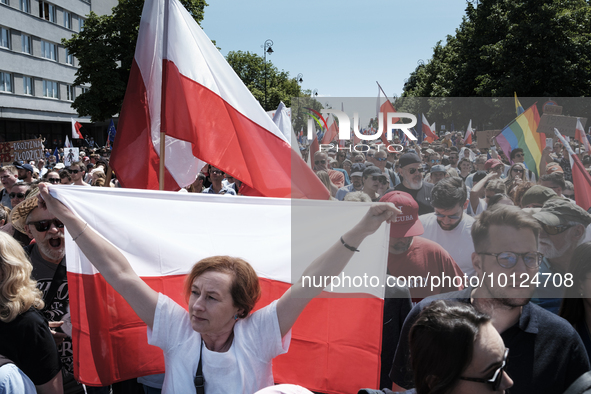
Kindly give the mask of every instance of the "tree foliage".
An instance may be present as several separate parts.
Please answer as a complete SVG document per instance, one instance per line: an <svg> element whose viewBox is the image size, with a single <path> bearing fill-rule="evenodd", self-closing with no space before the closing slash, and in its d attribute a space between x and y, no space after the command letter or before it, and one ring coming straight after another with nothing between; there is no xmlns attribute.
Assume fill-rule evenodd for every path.
<svg viewBox="0 0 591 394"><path fill-rule="evenodd" d="M253 95L267 111L276 109L282 100L287 107L291 107L291 98L300 96L302 92L300 87L295 78L290 78L288 72L278 70L268 58L265 66L264 58L254 53L239 51L231 51L225 58ZM267 90L265 102L265 82Z"/></svg>
<svg viewBox="0 0 591 394"><path fill-rule="evenodd" d="M74 35L70 40L61 40L66 49L78 59L79 67L74 84L79 85L91 85L89 91L81 94L73 102L72 106L80 116L90 116L93 122L103 121L120 112L134 55L144 0L120 0L117 6L113 8L111 15L99 16L92 12L88 16L84 26L84 30ZM179 0L199 24L203 20L204 9L207 4L204 0Z"/></svg>
<svg viewBox="0 0 591 394"><path fill-rule="evenodd" d="M435 45L432 58L428 63L418 66L411 74L404 88L403 96L428 97L442 96L453 97L483 96L488 97L512 96L515 91L520 97L579 97L591 94L591 4L584 0L481 0L475 5L467 3L466 14L454 36L448 36L445 43L439 42Z"/></svg>

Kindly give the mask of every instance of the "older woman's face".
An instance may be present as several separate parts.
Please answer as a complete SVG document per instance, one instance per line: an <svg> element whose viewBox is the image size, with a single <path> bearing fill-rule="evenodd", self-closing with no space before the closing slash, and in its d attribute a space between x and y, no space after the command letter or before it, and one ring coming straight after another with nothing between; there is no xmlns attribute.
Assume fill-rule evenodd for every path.
<svg viewBox="0 0 591 394"><path fill-rule="evenodd" d="M230 288L232 281L232 276L227 273L211 271L207 271L194 280L191 289L191 294L189 300L189 309L192 329L203 335L218 335L223 333L227 333L232 330L235 322L234 316L242 311L238 308L234 306L234 302L230 292Z"/></svg>

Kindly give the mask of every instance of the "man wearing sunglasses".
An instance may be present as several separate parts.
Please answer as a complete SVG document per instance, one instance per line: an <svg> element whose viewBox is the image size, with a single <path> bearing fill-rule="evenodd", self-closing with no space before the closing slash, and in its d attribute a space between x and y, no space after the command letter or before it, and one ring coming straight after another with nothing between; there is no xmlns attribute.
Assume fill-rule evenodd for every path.
<svg viewBox="0 0 591 394"><path fill-rule="evenodd" d="M540 268L540 274L558 274L563 275L568 272L573 253L576 247L584 241L586 228L591 222L591 215L568 199L556 197L547 200L540 211L532 215L540 224L543 229L540 233L538 250L544 255ZM560 307L563 290L562 286L558 288L553 285L537 289L535 303L552 312L557 313Z"/></svg>
<svg viewBox="0 0 591 394"><path fill-rule="evenodd" d="M394 170L386 168L387 160L387 154L385 150L381 150L375 153L374 160L375 164L386 177L389 185L388 188L393 188L399 184L400 180L398 176Z"/></svg>
<svg viewBox="0 0 591 394"><path fill-rule="evenodd" d="M537 250L540 224L527 213L515 206L501 206L495 209L484 211L474 222L471 232L475 251L472 255L472 263L477 274L481 279L486 272L486 280L477 287L431 297L422 301L413 308L406 319L401 334L401 338L408 338L410 328L424 307L437 299L447 299L471 304L479 311L489 315L495 329L499 332L506 348L510 348L505 370L514 382L511 393L563 393L577 378L590 369L589 360L580 337L568 322L530 302L535 286L520 287L520 283L500 285L497 279L514 274L518 277L523 274L533 276L538 270L542 255ZM400 340L398 346L390 376L399 387L411 388L413 384L409 377L410 366L408 362L409 342ZM489 277L494 278L494 283L490 282Z"/></svg>
<svg viewBox="0 0 591 394"><path fill-rule="evenodd" d="M72 393L80 394L84 393L82 385L77 384L73 377L73 355L71 333L71 324L69 320L69 298L65 260L64 225L48 211L38 208L38 189L34 189L27 198L15 207L11 214L11 221L15 229L26 234L35 240L33 244L26 247L25 250L28 254L33 267L32 276L37 282L37 286L42 292L46 307L41 312L49 322L61 358L62 366L65 372L64 379L64 387L74 386Z"/></svg>
<svg viewBox="0 0 591 394"><path fill-rule="evenodd" d="M213 194L230 195L236 195L235 190L231 187L227 187L222 184L222 182L224 179L225 173L221 170L212 166L211 165L209 171L209 175L211 182L211 186L203 190L203 193Z"/></svg>
<svg viewBox="0 0 591 394"><path fill-rule="evenodd" d="M435 185L432 192L431 203L434 208L434 213L423 215L419 217L424 229L423 237L439 244L448 252L463 272L472 277L475 273L471 257L474 250L471 234L471 229L475 219L464 213L469 203L466 186L460 177L450 177L442 180Z"/></svg>
<svg viewBox="0 0 591 394"><path fill-rule="evenodd" d="M399 159L401 183L396 186L394 190L405 192L411 195L419 205L419 215L430 213L434 211L431 205L431 193L434 185L423 181L423 171L424 171L421 160L416 153L405 153Z"/></svg>
<svg viewBox="0 0 591 394"><path fill-rule="evenodd" d="M90 186L88 183L84 182L84 177L86 170L86 166L82 162L78 161L73 163L68 167L68 171L73 182L73 185L84 186Z"/></svg>

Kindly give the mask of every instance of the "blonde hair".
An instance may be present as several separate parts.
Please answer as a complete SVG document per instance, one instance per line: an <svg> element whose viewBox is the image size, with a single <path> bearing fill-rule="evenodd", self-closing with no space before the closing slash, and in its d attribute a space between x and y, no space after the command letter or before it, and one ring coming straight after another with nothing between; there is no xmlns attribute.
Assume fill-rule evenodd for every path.
<svg viewBox="0 0 591 394"><path fill-rule="evenodd" d="M20 314L24 313L32 307L38 309L42 309L44 305L41 292L36 286L36 281L31 278L32 266L19 243L9 235L0 231L0 321L7 323L12 321Z"/></svg>

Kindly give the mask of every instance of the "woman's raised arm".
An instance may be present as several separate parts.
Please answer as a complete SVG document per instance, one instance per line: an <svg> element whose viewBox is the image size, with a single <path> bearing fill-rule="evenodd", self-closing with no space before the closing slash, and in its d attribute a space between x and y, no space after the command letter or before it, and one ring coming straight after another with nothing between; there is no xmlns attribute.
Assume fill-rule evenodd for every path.
<svg viewBox="0 0 591 394"><path fill-rule="evenodd" d="M133 270L126 258L120 251L98 234L63 204L49 194L49 188L47 184L41 183L39 187L41 198L39 204L42 209L47 209L64 224L80 248L107 281L130 305L136 313L150 328L153 326L154 316L158 299L158 293L149 287Z"/></svg>
<svg viewBox="0 0 591 394"><path fill-rule="evenodd" d="M310 264L298 281L292 285L280 299L277 305L277 312L281 334L285 336L309 302L321 293L324 289L313 287L304 287L302 279L305 276L314 277L335 276L341 273L355 252L344 245L339 239L334 245ZM401 213L392 203L379 203L371 206L367 213L355 227L342 236L342 240L349 246L357 249L364 239L375 232L384 221L390 222L395 220L397 215Z"/></svg>

